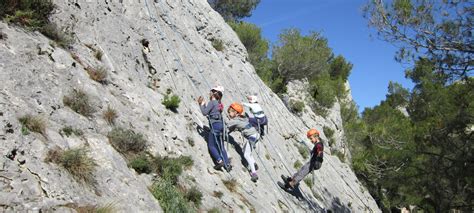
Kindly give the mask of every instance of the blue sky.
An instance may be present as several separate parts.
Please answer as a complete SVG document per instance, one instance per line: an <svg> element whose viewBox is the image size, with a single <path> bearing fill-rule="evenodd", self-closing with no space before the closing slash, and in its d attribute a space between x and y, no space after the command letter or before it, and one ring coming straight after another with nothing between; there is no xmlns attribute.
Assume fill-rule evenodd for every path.
<svg viewBox="0 0 474 213"><path fill-rule="evenodd" d="M362 8L367 0L262 0L251 17L244 20L253 23L262 28L263 36L271 42L277 41L279 33L284 29L292 27L301 29L304 34L310 31L319 31L328 39L329 45L336 55L342 55L354 65L349 80L352 90L353 97L361 111L366 107L372 107L380 103L385 97L389 81L400 82L404 87L412 89L413 85L409 80L404 78L404 71L409 66L398 63L393 59L397 48L391 44L378 39L374 29L368 28L367 21L362 15Z"/></svg>

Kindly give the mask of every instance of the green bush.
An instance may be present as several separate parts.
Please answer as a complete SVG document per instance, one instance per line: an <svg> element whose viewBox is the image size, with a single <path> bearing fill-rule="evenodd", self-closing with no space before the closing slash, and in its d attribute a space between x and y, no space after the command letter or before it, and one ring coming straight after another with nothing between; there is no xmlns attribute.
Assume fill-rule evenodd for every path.
<svg viewBox="0 0 474 213"><path fill-rule="evenodd" d="M308 177L304 179L305 184L309 187L311 188L314 184L313 179L310 177Z"/></svg>
<svg viewBox="0 0 474 213"><path fill-rule="evenodd" d="M49 23L49 17L54 11L56 7L51 0L2 0L0 3L0 18L6 18L6 21L10 23L14 23L34 29L37 29Z"/></svg>
<svg viewBox="0 0 474 213"><path fill-rule="evenodd" d="M235 192L237 189L238 184L236 180L235 179L232 179L228 180L224 180L223 183L228 190L232 192Z"/></svg>
<svg viewBox="0 0 474 213"><path fill-rule="evenodd" d="M67 48L73 43L73 39L71 35L62 31L53 23L49 22L49 17L54 11L56 7L51 0L4 0L0 2L0 18L4 18L6 22L20 25L32 30L39 30L42 34L56 42L60 47Z"/></svg>
<svg viewBox="0 0 474 213"><path fill-rule="evenodd" d="M213 191L213 196L219 198L219 199L223 197L223 192L219 191Z"/></svg>
<svg viewBox="0 0 474 213"><path fill-rule="evenodd" d="M107 78L108 74L107 70L103 67L97 67L93 68L91 67L87 67L86 70L89 75L89 77L93 80L102 84L108 83L107 82Z"/></svg>
<svg viewBox="0 0 474 213"><path fill-rule="evenodd" d="M336 142L334 138L332 137L328 139L330 140L328 142L329 146L333 146L335 143Z"/></svg>
<svg viewBox="0 0 474 213"><path fill-rule="evenodd" d="M202 194L198 189L197 187L193 186L192 188L186 191L185 196L184 196L186 200L194 203L196 207L199 207L201 204L203 195Z"/></svg>
<svg viewBox="0 0 474 213"><path fill-rule="evenodd" d="M345 82L348 78L350 74L350 72L352 68L352 64L346 61L346 59L342 56L340 55L331 60L330 64L330 68L329 72L331 77L331 79L341 79Z"/></svg>
<svg viewBox="0 0 474 213"><path fill-rule="evenodd" d="M181 156L177 158L178 162L182 165L183 168L188 169L194 164L194 163L193 159L189 156Z"/></svg>
<svg viewBox="0 0 474 213"><path fill-rule="evenodd" d="M307 147L306 146L296 145L298 149L298 151L304 159L307 159L309 156L309 151Z"/></svg>
<svg viewBox="0 0 474 213"><path fill-rule="evenodd" d="M140 174L144 173L148 174L151 173L152 169L152 167L151 163L149 159L146 155L142 154L141 154L130 161L129 166L129 167L133 168L136 172Z"/></svg>
<svg viewBox="0 0 474 213"><path fill-rule="evenodd" d="M76 178L83 181L90 183L93 181L93 174L95 170L97 165L94 160L94 159L88 156L88 150L84 148L74 148L65 151L58 149L53 149L48 152L47 161L59 164L63 167Z"/></svg>
<svg viewBox="0 0 474 213"><path fill-rule="evenodd" d="M180 98L176 95L169 96L171 95L167 94L166 94L162 102L163 105L168 109L174 112L176 112L178 107L179 107L180 102Z"/></svg>
<svg viewBox="0 0 474 213"><path fill-rule="evenodd" d="M227 22L237 34L239 38L242 43L246 48L249 55L250 62L255 66L263 62L267 58L267 54L269 47L268 41L263 38L261 33L261 29L257 25L250 23L240 21L238 22Z"/></svg>
<svg viewBox="0 0 474 213"><path fill-rule="evenodd" d="M82 136L83 134L83 132L79 129L74 129L74 128L70 126L63 127L60 131L61 136L63 134L67 136L68 137L72 135L73 134L77 136Z"/></svg>
<svg viewBox="0 0 474 213"><path fill-rule="evenodd" d="M63 102L65 106L67 106L76 112L87 117L91 116L95 111L90 102L89 97L84 91L75 89L68 95L63 97Z"/></svg>
<svg viewBox="0 0 474 213"><path fill-rule="evenodd" d="M251 16L251 12L256 8L260 1L261 0L241 0L237 1L233 0L217 0L219 1L212 0L214 1L209 1L210 6L216 11L227 21L234 21L242 18Z"/></svg>
<svg viewBox="0 0 474 213"><path fill-rule="evenodd" d="M224 44L222 40L218 39L213 39L212 42L212 46L218 51L223 51L224 49Z"/></svg>
<svg viewBox="0 0 474 213"><path fill-rule="evenodd" d="M278 94L282 94L287 92L287 86L283 77L277 77L273 79L272 82L269 87L276 93Z"/></svg>
<svg viewBox="0 0 474 213"><path fill-rule="evenodd" d="M108 106L106 110L103 113L103 118L106 120L108 124L112 125L116 124L115 123L116 118L118 118L118 114L117 111L110 106Z"/></svg>
<svg viewBox="0 0 474 213"><path fill-rule="evenodd" d="M294 168L296 169L300 169L303 165L299 160L296 160L294 163Z"/></svg>
<svg viewBox="0 0 474 213"><path fill-rule="evenodd" d="M312 95L312 96L316 101L319 106L325 108L331 108L336 100L336 94L332 81L327 73L326 74L320 75L316 78L310 82L310 91Z"/></svg>
<svg viewBox="0 0 474 213"><path fill-rule="evenodd" d="M29 135L29 131L28 128L23 125L22 124L21 131L22 135Z"/></svg>
<svg viewBox="0 0 474 213"><path fill-rule="evenodd" d="M99 206L96 206L95 213L113 213L118 211L114 203L107 203L107 204Z"/></svg>
<svg viewBox="0 0 474 213"><path fill-rule="evenodd" d="M184 197L171 182L161 179L152 184L151 191L153 195L159 202L164 212L176 212L185 213L192 212L192 210Z"/></svg>
<svg viewBox="0 0 474 213"><path fill-rule="evenodd" d="M134 153L138 153L144 151L147 147L147 142L143 136L143 135L139 133L135 133L133 130L127 129L127 130L120 127L116 127L109 132L107 136L109 140L109 141L116 150L123 154Z"/></svg>
<svg viewBox="0 0 474 213"><path fill-rule="evenodd" d="M193 160L188 156L181 156L177 158L165 157L157 156L155 157L154 157L151 163L152 163L153 170L157 173L164 179L171 182L171 183L176 184L178 180L179 175L181 175L183 171L183 168L188 168L192 166L193 164Z"/></svg>
<svg viewBox="0 0 474 213"><path fill-rule="evenodd" d="M83 180L87 181L91 180L96 166L95 160L88 156L88 151L83 148L77 148L71 149L65 151L62 156L61 161L61 165L69 171L73 175Z"/></svg>
<svg viewBox="0 0 474 213"><path fill-rule="evenodd" d="M325 126L323 128L324 133L327 138L332 138L334 134L334 130L329 127Z"/></svg>
<svg viewBox="0 0 474 213"><path fill-rule="evenodd" d="M23 125L22 129L22 133L23 131L25 136L27 134L28 130L34 132L41 133L39 134L45 135L46 133L46 123L42 117L37 116L33 116L29 114L19 118L20 123Z"/></svg>
<svg viewBox="0 0 474 213"><path fill-rule="evenodd" d="M323 37L320 33L315 32L311 32L307 35L302 35L299 29L287 29L280 34L278 43L273 48L272 56L274 61L278 66L277 70L286 82L292 80L297 80L309 77L310 76L315 76L328 71L329 67L328 62L332 56L332 52L328 45L327 39Z"/></svg>
<svg viewBox="0 0 474 213"><path fill-rule="evenodd" d="M208 213L220 213L220 212L219 208L215 207L211 208L209 211L208 209Z"/></svg>
<svg viewBox="0 0 474 213"><path fill-rule="evenodd" d="M161 206L165 212L191 212L192 209L186 201L190 201L194 203L197 208L201 203L202 197L202 193L194 187L187 191L180 190L177 185L179 176L182 172L184 167L190 167L193 163L192 159L188 156L183 156L175 158L157 156L155 157L151 157L151 161L147 164L148 158L141 157L139 160L140 164L146 165L150 165L150 170L159 174L161 178L153 184L150 190L155 197L160 203Z"/></svg>
<svg viewBox="0 0 474 213"><path fill-rule="evenodd" d="M305 105L303 101L299 101L291 100L289 103L289 104L291 111L298 114L298 113L302 113L304 109Z"/></svg>
<svg viewBox="0 0 474 213"><path fill-rule="evenodd" d="M11 15L7 15L6 19L4 20L8 23L15 23L24 26L30 27L34 29L37 29L41 27L41 22L33 17L34 16L34 12L32 11L25 11L17 10L19 11L15 11L15 13Z"/></svg>

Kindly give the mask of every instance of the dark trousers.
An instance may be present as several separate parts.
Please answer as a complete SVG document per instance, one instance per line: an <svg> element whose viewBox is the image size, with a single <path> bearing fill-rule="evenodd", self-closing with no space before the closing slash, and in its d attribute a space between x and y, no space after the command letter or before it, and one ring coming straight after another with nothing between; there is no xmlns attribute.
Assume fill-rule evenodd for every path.
<svg viewBox="0 0 474 213"><path fill-rule="evenodd" d="M229 162L226 150L225 149L224 143L222 139L223 135L223 126L222 122L216 122L212 124L211 130L208 135L208 148L210 153L212 157L216 162L219 161L223 160L226 166L228 166Z"/></svg>

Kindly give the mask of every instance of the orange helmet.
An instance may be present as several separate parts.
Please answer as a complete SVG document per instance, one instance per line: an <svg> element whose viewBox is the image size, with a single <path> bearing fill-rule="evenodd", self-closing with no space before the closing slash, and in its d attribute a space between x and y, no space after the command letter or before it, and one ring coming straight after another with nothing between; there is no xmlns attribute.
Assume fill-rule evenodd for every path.
<svg viewBox="0 0 474 213"><path fill-rule="evenodd" d="M244 110L243 106L240 104L236 102L235 102L231 104L228 109L232 109L231 108L240 114L243 114Z"/></svg>
<svg viewBox="0 0 474 213"><path fill-rule="evenodd" d="M307 136L309 139L312 135L317 134L318 138L320 134L319 131L313 128L313 129L308 130L307 132Z"/></svg>

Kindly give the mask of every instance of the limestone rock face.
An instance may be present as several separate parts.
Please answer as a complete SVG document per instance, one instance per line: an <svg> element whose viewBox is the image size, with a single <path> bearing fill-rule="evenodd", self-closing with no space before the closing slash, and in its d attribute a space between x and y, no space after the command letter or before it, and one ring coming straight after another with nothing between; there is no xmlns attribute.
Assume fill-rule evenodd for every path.
<svg viewBox="0 0 474 213"><path fill-rule="evenodd" d="M51 20L72 35L74 42L70 49L60 48L38 32L32 32L0 22L0 128L0 212L76 212L76 207L114 205L119 212L162 212L159 203L148 190L157 175L140 175L128 167L126 159L110 145L107 135L113 128L103 117L103 112L110 106L119 113L115 125L143 134L148 142L148 151L165 156L190 155L195 164L180 177L180 181L197 187L203 194L202 211L217 207L223 212L284 212L322 212L326 210L337 212L379 212L376 203L356 178L350 167L327 151L322 168L314 173L314 185L310 188L302 181L299 192L292 194L282 191L276 184L282 174L289 175L297 170L293 166L295 161L305 162L295 145L304 139L308 126L320 129L325 125L338 129L342 128L336 105L328 120L311 114L298 117L289 112L282 101L259 79L250 63L246 59L247 53L237 36L218 14L211 9L206 0L146 0L66 1L54 0L57 10ZM228 147L234 169L229 173L215 171L207 149L206 134L201 131L208 121L200 113L195 100L199 95L208 96L208 89L215 84L223 85L226 89L223 101L226 106L235 101L245 101L245 96L257 93L270 122L268 134L259 142L254 154L260 168L258 183L253 183L241 161L244 157L239 154L243 140L238 133L231 134L235 143ZM85 147L97 164L92 185L77 180L61 166L45 161L48 151L56 147L63 149ZM94 112L89 116L78 114L64 104L63 98L74 90L83 90L89 97ZM18 118L27 114L38 116L44 120L46 128L43 134L32 132L24 134ZM168 89L182 98L177 112L168 111L161 103ZM103 84L92 80L86 69L104 68L108 75ZM236 192L230 192L222 182L234 178L237 183ZM68 125L84 134L67 136L60 131ZM217 51L212 45L213 38L224 41L225 50ZM222 198L214 196L215 192L223 192ZM96 52L103 52L102 57L96 57ZM344 133L337 131L337 137Z"/></svg>

